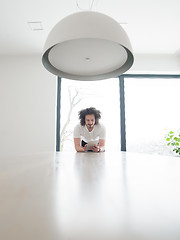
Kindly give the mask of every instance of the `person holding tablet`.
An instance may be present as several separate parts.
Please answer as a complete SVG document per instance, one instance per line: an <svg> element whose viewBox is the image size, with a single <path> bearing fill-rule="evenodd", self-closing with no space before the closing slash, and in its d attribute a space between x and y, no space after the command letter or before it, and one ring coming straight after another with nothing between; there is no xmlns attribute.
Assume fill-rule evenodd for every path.
<svg viewBox="0 0 180 240"><path fill-rule="evenodd" d="M84 152L88 151L95 152L104 152L105 150L105 142L106 132L105 128L101 123L100 125L99 120L101 117L101 112L95 108L94 107L90 107L82 110L78 112L80 123L74 127L74 145L77 152Z"/></svg>

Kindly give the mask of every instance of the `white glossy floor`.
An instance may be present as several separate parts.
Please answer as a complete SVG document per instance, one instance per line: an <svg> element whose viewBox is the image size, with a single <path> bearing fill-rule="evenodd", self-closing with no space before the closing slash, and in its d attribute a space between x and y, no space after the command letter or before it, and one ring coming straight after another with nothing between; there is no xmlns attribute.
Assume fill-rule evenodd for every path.
<svg viewBox="0 0 180 240"><path fill-rule="evenodd" d="M107 153L76 153L42 154L3 158L0 161L0 240L6 240L117 240L180 240L180 157L167 157L128 153Z"/></svg>

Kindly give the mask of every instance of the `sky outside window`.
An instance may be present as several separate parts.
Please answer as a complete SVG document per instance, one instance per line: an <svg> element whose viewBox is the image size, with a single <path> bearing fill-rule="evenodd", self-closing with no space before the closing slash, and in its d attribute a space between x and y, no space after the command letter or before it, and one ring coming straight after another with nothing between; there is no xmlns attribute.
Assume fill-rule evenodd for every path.
<svg viewBox="0 0 180 240"><path fill-rule="evenodd" d="M179 101L180 79L162 79L146 78L142 79L130 78L125 78L125 104L126 126L126 137L127 151L136 152L142 152L146 153L157 154L170 155L171 153L170 149L167 145L165 138L166 133L171 130L176 131L180 128L179 107Z"/></svg>

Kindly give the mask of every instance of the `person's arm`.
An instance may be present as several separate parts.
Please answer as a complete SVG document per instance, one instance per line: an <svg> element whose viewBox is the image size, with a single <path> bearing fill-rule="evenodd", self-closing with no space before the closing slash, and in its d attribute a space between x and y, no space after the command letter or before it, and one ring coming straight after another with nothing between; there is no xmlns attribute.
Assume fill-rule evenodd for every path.
<svg viewBox="0 0 180 240"><path fill-rule="evenodd" d="M99 144L95 146L93 146L89 149L92 150L94 152L104 152L105 150L105 139L99 139Z"/></svg>
<svg viewBox="0 0 180 240"><path fill-rule="evenodd" d="M105 139L99 139L99 152L104 152L105 150Z"/></svg>
<svg viewBox="0 0 180 240"><path fill-rule="evenodd" d="M83 148L81 145L81 138L74 138L74 142L75 148L77 152L86 152L87 143Z"/></svg>

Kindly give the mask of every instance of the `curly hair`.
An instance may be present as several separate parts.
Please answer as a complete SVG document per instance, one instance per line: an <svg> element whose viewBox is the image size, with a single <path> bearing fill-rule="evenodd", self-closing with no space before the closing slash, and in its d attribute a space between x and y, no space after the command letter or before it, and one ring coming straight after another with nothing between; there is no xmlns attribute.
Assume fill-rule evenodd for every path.
<svg viewBox="0 0 180 240"><path fill-rule="evenodd" d="M95 124L98 124L99 122L100 117L101 119L101 112L95 108L93 107L89 107L91 108L82 109L84 110L79 111L78 116L79 114L80 124L83 126L85 126L85 117L86 115L90 115L94 114L95 118Z"/></svg>

